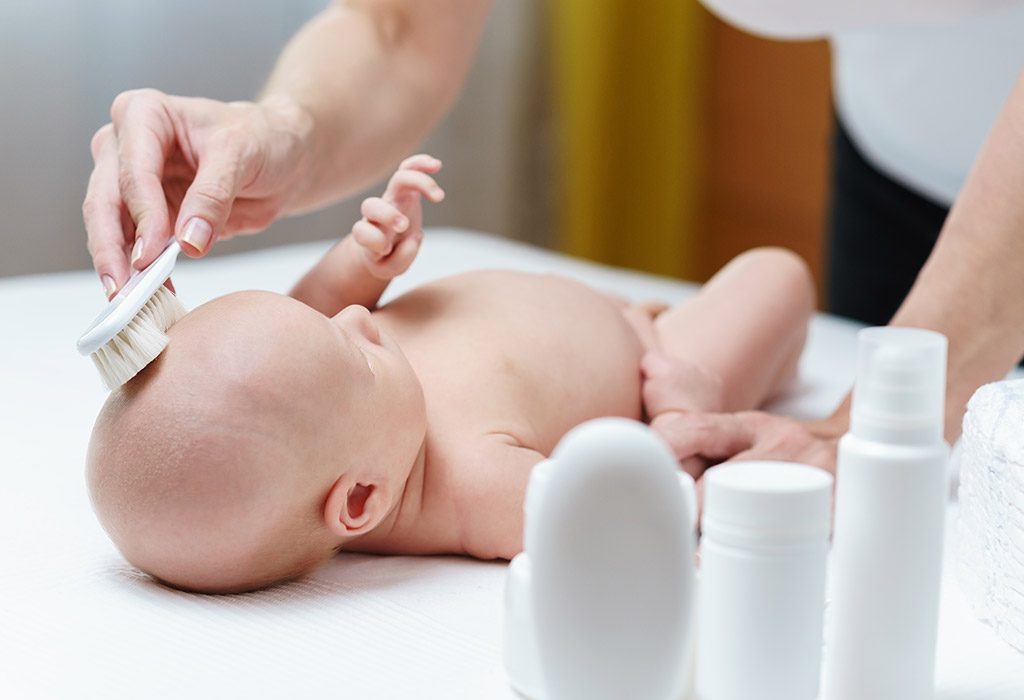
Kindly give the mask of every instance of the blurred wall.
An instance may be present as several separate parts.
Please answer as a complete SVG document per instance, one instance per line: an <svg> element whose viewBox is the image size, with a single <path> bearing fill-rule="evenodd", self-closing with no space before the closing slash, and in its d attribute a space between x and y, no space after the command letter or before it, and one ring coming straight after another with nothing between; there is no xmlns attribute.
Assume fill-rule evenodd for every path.
<svg viewBox="0 0 1024 700"><path fill-rule="evenodd" d="M56 0L44 3L28 0L5 0L0 11L0 276L90 267L80 209L91 165L89 142L93 132L108 120L109 103L124 89L152 86L166 92L232 100L255 96L288 38L310 17L327 4L325 0L146 0ZM446 161L440 178L450 194L443 204L427 212L428 225L447 224L487 230L543 243L548 242L547 185L543 153L544 113L539 60L543 53L537 28L540 0L496 2L481 49L463 96L439 130L422 147ZM262 236L236 238L215 248L222 253L277 243L337 237L346 233L358 216L358 197L322 212L278 223Z"/></svg>
<svg viewBox="0 0 1024 700"><path fill-rule="evenodd" d="M696 279L705 280L742 250L759 245L780 245L798 252L810 264L820 288L823 280L823 236L828 178L828 148L832 118L829 53L826 42L779 42L751 36L709 16L702 138L700 229L693 267Z"/></svg>

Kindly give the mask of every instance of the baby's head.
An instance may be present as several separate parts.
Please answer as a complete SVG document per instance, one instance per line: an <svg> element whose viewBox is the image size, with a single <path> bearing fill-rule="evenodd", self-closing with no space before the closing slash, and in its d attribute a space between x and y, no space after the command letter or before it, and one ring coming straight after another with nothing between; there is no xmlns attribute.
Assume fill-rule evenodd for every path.
<svg viewBox="0 0 1024 700"><path fill-rule="evenodd" d="M414 372L394 341L380 332L367 309L352 305L331 319L288 297L264 292L246 292L221 297L194 310L170 329L168 347L151 365L109 397L94 427L88 458L88 481L93 505L104 527L129 562L174 587L206 592L234 592L262 587L300 575L393 516L410 471L424 448L425 412L422 391Z"/></svg>

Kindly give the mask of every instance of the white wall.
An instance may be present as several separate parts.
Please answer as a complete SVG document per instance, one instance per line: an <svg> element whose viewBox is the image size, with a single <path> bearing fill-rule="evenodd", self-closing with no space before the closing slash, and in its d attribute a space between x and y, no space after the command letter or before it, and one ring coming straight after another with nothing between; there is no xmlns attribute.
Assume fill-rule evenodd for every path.
<svg viewBox="0 0 1024 700"><path fill-rule="evenodd" d="M147 86L173 93L246 100L257 92L281 48L297 28L326 4L323 0L50 0L5 0L0 5L0 275L89 267L80 207L91 165L88 146L92 133L107 120L110 101L123 89ZM544 100L537 79L541 50L535 21L540 2L498 2L466 91L450 117L425 147L447 162L442 178L450 197L428 216L428 223L462 225L545 241L546 215L545 176L540 172L543 124L526 124ZM279 224L259 237L233 240L218 247L221 252L274 243L330 237L345 234L357 215L358 200ZM523 195L522 183L534 191Z"/></svg>

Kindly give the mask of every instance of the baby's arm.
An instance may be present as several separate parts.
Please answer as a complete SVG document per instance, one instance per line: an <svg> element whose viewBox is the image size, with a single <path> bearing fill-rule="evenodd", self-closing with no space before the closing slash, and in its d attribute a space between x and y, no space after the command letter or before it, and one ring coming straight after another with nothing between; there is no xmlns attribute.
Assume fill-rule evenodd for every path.
<svg viewBox="0 0 1024 700"><path fill-rule="evenodd" d="M352 232L330 250L291 290L289 295L330 317L347 306L357 304L373 309L391 280L406 270L415 258L423 236L421 195L435 204L443 199L444 193L431 176L441 169L441 161L423 154L407 158L392 177L382 197L367 198L362 204L363 218L353 226Z"/></svg>
<svg viewBox="0 0 1024 700"><path fill-rule="evenodd" d="M510 559L522 550L524 521L523 506L528 481L535 465L546 458L540 452L520 445L512 436L491 434L485 437L478 451L471 453L457 485L456 508L461 543L464 553L480 559Z"/></svg>

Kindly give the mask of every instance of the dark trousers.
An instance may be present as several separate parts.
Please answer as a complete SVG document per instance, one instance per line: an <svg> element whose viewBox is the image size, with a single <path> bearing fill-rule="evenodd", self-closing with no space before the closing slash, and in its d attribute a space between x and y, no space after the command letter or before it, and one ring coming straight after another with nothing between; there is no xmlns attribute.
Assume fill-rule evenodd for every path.
<svg viewBox="0 0 1024 700"><path fill-rule="evenodd" d="M932 250L947 214L948 209L907 188L878 170L867 161L850 139L841 122L836 118L832 145L831 194L827 226L826 255L827 281L827 311L874 325L884 325L890 320L913 284L918 273Z"/></svg>

